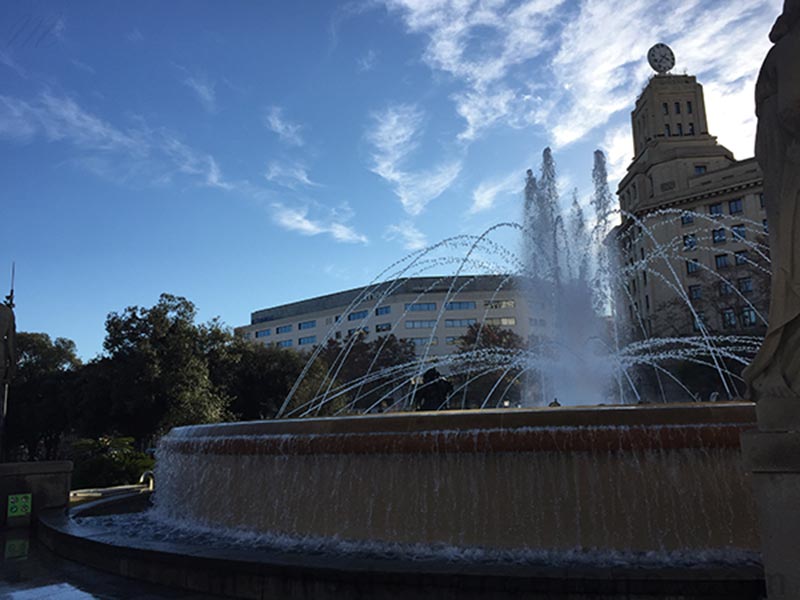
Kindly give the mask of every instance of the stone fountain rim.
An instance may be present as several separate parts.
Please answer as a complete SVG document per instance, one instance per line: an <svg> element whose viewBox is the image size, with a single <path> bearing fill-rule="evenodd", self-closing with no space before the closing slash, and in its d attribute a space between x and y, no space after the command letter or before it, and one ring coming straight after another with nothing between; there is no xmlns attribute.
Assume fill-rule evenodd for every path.
<svg viewBox="0 0 800 600"><path fill-rule="evenodd" d="M254 597L268 597L299 583L313 582L320 585L354 586L362 592L365 586L407 586L411 588L444 588L561 593L650 593L661 594L721 592L740 593L743 585L758 590L763 589L763 571L759 565L684 567L609 567L475 564L397 559L340 557L299 553L288 555L281 550L219 549L152 540L123 543L111 534L101 533L76 523L72 517L96 514L118 514L142 509L151 492L138 492L106 498L72 508L69 515L60 509L41 512L37 529L38 539L57 554L102 570L159 584L240 598L251 598L254 585L261 591Z"/></svg>

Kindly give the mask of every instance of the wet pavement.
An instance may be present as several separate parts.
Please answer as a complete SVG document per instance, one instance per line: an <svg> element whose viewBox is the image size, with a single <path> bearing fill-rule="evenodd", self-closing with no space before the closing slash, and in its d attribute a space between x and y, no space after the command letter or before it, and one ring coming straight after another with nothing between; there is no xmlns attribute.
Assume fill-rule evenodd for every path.
<svg viewBox="0 0 800 600"><path fill-rule="evenodd" d="M219 596L212 596L147 584L130 579L105 573L58 557L36 542L35 537L26 529L0 532L0 600L100 600L219 600Z"/></svg>

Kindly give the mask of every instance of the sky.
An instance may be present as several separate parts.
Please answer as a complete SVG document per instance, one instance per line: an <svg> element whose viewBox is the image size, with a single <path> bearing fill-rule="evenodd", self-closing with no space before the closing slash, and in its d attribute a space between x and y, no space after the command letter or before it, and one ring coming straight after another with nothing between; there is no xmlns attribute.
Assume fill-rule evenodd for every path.
<svg viewBox="0 0 800 600"><path fill-rule="evenodd" d="M7 293L12 261L16 264L17 329L72 339L86 361L101 353L106 315L132 305L152 306L165 291L195 302L201 322L217 316L230 327L248 324L251 311L368 284L389 265L411 252L453 235L480 234L495 223L520 220L525 169L538 169L543 148L552 146L564 196L577 187L582 204L588 204L594 149L607 153L612 191L632 158L629 118L636 98L653 73L646 62L647 49L659 41L669 44L677 57L674 73L690 73L703 83L711 132L739 158L751 157L755 127L752 98L756 74L769 45L767 34L782 5L781 0L448 0L391 0L280 2L227 1L51 2L0 2L0 291Z"/></svg>

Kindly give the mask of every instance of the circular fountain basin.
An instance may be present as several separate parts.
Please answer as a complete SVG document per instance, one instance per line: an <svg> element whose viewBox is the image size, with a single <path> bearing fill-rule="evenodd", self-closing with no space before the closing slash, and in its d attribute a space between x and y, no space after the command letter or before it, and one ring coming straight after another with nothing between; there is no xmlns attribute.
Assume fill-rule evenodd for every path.
<svg viewBox="0 0 800 600"><path fill-rule="evenodd" d="M344 598L370 595L388 598L508 597L524 592L548 598L630 597L630 593L686 599L717 597L755 599L763 595L763 574L758 562L759 543L748 477L740 460L739 435L755 423L753 404L667 405L428 413L224 424L174 429L159 445L154 506L147 495L110 499L73 509L72 515L44 514L38 535L53 551L103 569L159 583L240 598Z"/></svg>
<svg viewBox="0 0 800 600"><path fill-rule="evenodd" d="M328 540L379 547L421 546L482 553L593 553L638 556L675 555L720 557L758 551L759 543L749 477L742 464L738 437L755 422L753 404L667 405L427 413L237 423L177 428L162 440L158 453L156 513L163 520L298 539Z"/></svg>

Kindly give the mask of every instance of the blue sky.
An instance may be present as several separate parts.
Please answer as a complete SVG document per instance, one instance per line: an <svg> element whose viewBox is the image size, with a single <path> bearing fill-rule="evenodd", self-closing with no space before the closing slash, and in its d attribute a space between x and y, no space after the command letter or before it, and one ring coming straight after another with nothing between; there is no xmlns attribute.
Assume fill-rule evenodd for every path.
<svg viewBox="0 0 800 600"><path fill-rule="evenodd" d="M631 158L629 111L651 73L644 56L658 40L671 44L677 58L676 72L695 73L704 85L711 131L741 159L753 155L752 90L758 67L769 45L766 35L781 6L780 0L580 0L483 0L373 0L351 2L3 2L0 6L0 287L5 291L12 261L17 261L17 329L72 338L86 360L101 352L106 314L136 304L150 307L162 291L185 296L197 304L202 321L219 315L230 326L246 324L253 310L361 285L408 252L451 235L481 232L494 223L519 219L525 168L537 168L543 147L553 146L565 194L576 186L583 198L588 194L593 150L601 147L609 157L613 189Z"/></svg>

